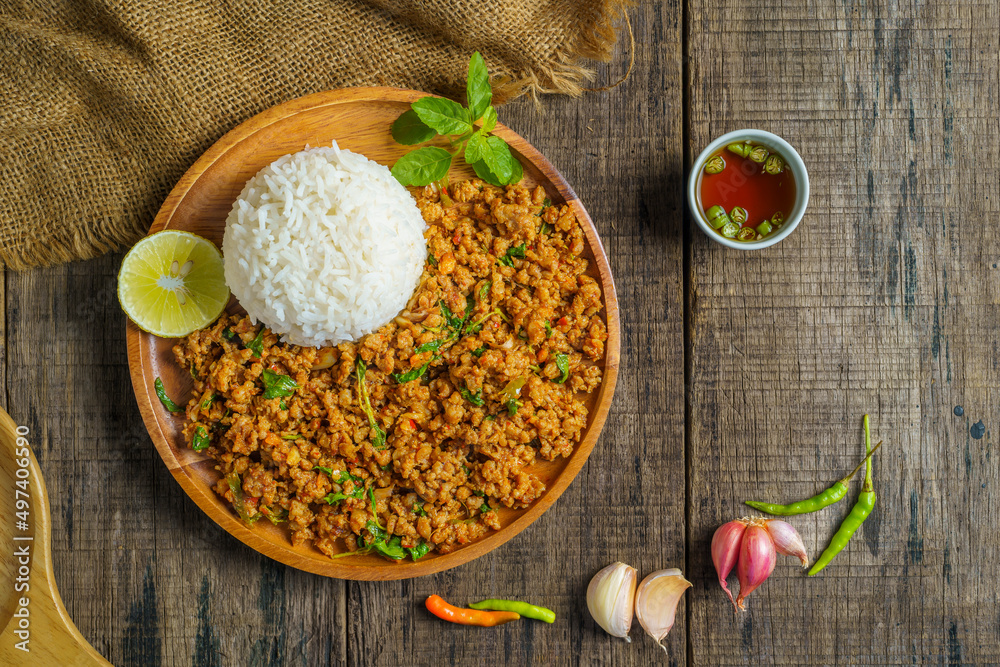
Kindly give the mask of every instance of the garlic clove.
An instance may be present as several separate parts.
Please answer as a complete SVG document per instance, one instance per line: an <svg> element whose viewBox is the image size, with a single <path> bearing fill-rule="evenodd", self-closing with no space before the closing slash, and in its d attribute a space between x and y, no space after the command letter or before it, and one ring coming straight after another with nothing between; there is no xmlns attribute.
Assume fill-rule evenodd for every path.
<svg viewBox="0 0 1000 667"><path fill-rule="evenodd" d="M743 535L737 567L740 589L736 604L739 609L745 609L743 602L748 595L765 581L774 569L776 561L776 553L774 543L769 533L762 524L755 522L749 525Z"/></svg>
<svg viewBox="0 0 1000 667"><path fill-rule="evenodd" d="M587 606L594 620L607 632L613 636L624 638L630 642L628 635L632 623L637 575L637 570L623 563L616 562L600 570L592 579L587 589Z"/></svg>
<svg viewBox="0 0 1000 667"><path fill-rule="evenodd" d="M666 652L666 648L662 643L663 638L668 634L674 623L677 606L683 593L693 585L684 578L679 569L671 568L652 573L642 580L637 589L635 601L635 614L641 626Z"/></svg>
<svg viewBox="0 0 1000 667"><path fill-rule="evenodd" d="M773 541L775 549L779 554L798 557L804 569L808 566L808 556L803 541L793 526L781 520L766 520L765 526Z"/></svg>
<svg viewBox="0 0 1000 667"><path fill-rule="evenodd" d="M735 520L722 525L716 531L713 537L711 548L712 557L718 576L719 583L728 596L736 611L737 607L732 594L727 585L726 580L737 562L744 533L748 524L742 520Z"/></svg>

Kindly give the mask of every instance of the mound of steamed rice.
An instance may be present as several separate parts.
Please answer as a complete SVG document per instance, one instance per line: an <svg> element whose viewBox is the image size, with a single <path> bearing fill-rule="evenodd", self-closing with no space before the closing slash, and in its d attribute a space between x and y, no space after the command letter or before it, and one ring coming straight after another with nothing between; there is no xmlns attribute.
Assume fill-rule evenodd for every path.
<svg viewBox="0 0 1000 667"><path fill-rule="evenodd" d="M339 149L335 142L331 148L314 148L282 157L249 179L227 218L223 247L226 283L253 320L263 323L289 343L306 346L334 345L358 339L388 323L405 307L418 284L426 258L425 223L410 193L392 177L389 169L351 151Z"/></svg>

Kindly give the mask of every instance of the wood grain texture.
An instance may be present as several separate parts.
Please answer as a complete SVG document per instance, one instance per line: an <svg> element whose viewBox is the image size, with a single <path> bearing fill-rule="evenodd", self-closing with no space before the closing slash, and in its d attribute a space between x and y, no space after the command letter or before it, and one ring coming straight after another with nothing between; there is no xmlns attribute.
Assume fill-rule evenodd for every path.
<svg viewBox="0 0 1000 667"><path fill-rule="evenodd" d="M20 526L9 521L0 526L0 551L3 568L3 598L0 603L0 664L11 665L30 662L69 667L106 667L110 664L92 648L70 619L55 584L51 552L51 524L49 504L43 477L31 448L30 432L17 424L0 408L0 500L10 509L8 516L19 520Z"/></svg>
<svg viewBox="0 0 1000 667"><path fill-rule="evenodd" d="M994 445L1000 392L1000 243L991 227L1000 210L1000 53L997 3L978 0L814 2L643 2L630 14L637 39L636 71L623 87L575 100L547 99L540 114L526 100L501 108L500 117L557 165L594 217L615 274L622 317L622 375L604 434L577 480L545 515L500 549L454 570L409 581L346 583L303 573L265 558L222 531L189 500L155 454L130 395L121 315L113 294L119 257L7 276L6 391L14 418L39 435L36 452L51 492L55 575L70 615L93 646L116 665L222 665L659 664L665 656L634 628L632 645L608 637L591 621L582 598L589 576L614 559L628 562L643 572L679 565L693 583L667 641L669 665L997 664L1000 660L1000 623L997 619L998 541L992 528L1000 485ZM782 558L772 578L748 598L748 613L735 618L714 579L707 546L717 524L748 513L739 502L751 496L785 501L812 494L850 468L862 453L860 417L867 410L884 445L874 466L879 505L850 545L820 576L806 579L791 559ZM798 148L810 170L813 197L806 218L789 240L761 253L740 253L715 246L687 221L683 202L684 162L718 134L749 125L777 132ZM524 622L486 630L445 625L423 611L423 598L432 592L460 604L481 596L524 596L556 609L560 620L553 626ZM815 558L850 505L793 519ZM987 428L981 440L969 434L980 419ZM616 79L618 62L601 75Z"/></svg>
<svg viewBox="0 0 1000 667"><path fill-rule="evenodd" d="M574 191L547 159L516 133L498 122L492 133L503 138L524 167L523 184L531 190L541 185L554 203L572 208L584 232L586 245L582 256L590 262L589 273L602 284L603 316L607 329L601 386L585 398L589 412L587 425L570 457L536 462L530 469L545 485L545 491L528 509L516 510L501 507L497 511L500 529L446 554L431 554L417 561L391 561L372 554L332 560L309 543L293 547L287 527L264 524L247 526L214 490L221 476L212 458L192 450L182 431L185 419L168 411L157 397L154 382L160 378L168 394L183 403L192 390L190 376L176 362L172 349L176 341L147 334L129 321L126 334L130 370L139 410L162 459L179 484L200 508L229 533L266 556L308 572L346 579L381 580L417 577L449 569L479 557L515 536L550 508L581 470L601 433L616 387L620 353L619 311L613 278L596 228ZM283 104L252 118L227 133L190 168L169 195L151 227L150 234L167 229L194 232L220 245L234 201L248 179L279 157L313 146L329 146L331 141L389 167L410 149L393 142L387 128L424 93L390 88L351 88L319 93ZM448 176L454 180L475 177L472 168L463 162L453 167ZM235 312L240 306L232 299L228 310ZM446 138L431 142L447 147Z"/></svg>
<svg viewBox="0 0 1000 667"><path fill-rule="evenodd" d="M998 415L997 387L1000 242L988 227L972 221L995 218L998 206L998 5L990 2L706 2L689 2L690 148L695 153L717 134L748 126L779 133L797 148L811 170L812 198L805 220L793 235L776 247L749 255L725 250L695 231L690 250L689 543L692 554L705 554L716 525L749 512L739 502L750 497L784 501L810 496L843 474L862 454L861 415L871 412L874 438L887 441L875 461L876 510L849 546L819 577L806 578L791 559L781 558L772 579L748 598L749 613L734 617L705 558L692 558L691 643L694 664L996 664L1000 657L997 615L997 541L990 525L998 499L991 433ZM847 501L818 514L793 519L815 559L856 497L857 483ZM970 426L981 418L988 428L984 439L970 438ZM953 416L954 405L964 405L964 417Z"/></svg>

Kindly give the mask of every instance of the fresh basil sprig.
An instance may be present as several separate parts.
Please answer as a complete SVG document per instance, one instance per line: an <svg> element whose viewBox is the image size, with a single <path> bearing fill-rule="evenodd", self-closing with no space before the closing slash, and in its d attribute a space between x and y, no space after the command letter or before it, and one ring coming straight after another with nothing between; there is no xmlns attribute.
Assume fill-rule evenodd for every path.
<svg viewBox="0 0 1000 667"><path fill-rule="evenodd" d="M438 147L427 146L411 151L399 159L392 168L392 174L403 185L424 186L446 178L454 157L461 154L481 179L498 187L519 182L523 175L522 166L503 139L491 133L497 122L497 113L492 104L492 92L486 65L482 55L475 51L470 60L466 87L467 107L446 98L425 97L418 100L392 124L391 133L396 142L405 145L414 145L424 143L438 136L451 137L451 150Z"/></svg>

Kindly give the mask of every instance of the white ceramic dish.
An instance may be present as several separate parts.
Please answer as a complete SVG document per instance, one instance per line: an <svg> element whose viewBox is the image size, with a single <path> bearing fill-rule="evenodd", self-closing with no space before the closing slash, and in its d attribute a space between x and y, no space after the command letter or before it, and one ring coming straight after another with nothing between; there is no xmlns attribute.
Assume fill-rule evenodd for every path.
<svg viewBox="0 0 1000 667"><path fill-rule="evenodd" d="M765 248L778 243L788 236L796 229L803 217L807 207L809 196L809 178L804 162L796 150L782 138L767 131L752 129L744 129L725 134L714 140L702 151L694 162L688 181L688 202L691 213L697 223L708 237L721 245L740 250L752 250ZM796 198L792 209L781 229L759 241L745 242L724 237L713 229L710 225L701 202L701 181L705 162L720 148L731 143L750 140L778 153L785 160L795 179L796 191Z"/></svg>

